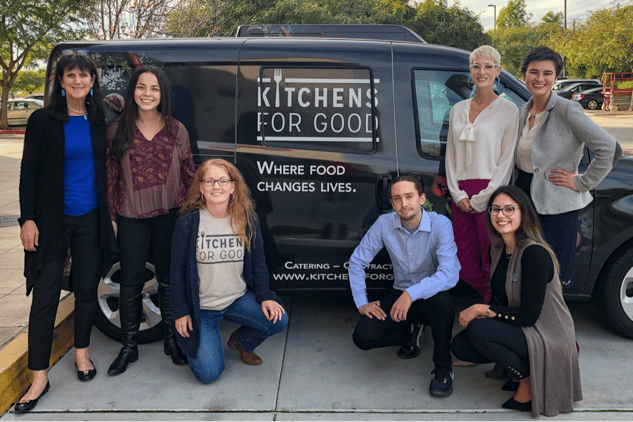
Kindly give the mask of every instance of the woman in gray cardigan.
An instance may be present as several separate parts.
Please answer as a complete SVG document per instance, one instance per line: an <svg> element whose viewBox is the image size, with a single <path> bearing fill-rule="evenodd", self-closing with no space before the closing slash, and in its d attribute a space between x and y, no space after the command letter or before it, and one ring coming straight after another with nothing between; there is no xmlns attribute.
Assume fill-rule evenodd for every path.
<svg viewBox="0 0 633 422"><path fill-rule="evenodd" d="M513 377L501 389L517 392L501 406L513 410L532 411L533 416L543 415L550 416L573 411L573 403L582 399L577 347L573 320L563 299L556 257L544 239L537 214L530 200L524 192L515 186L505 186L496 190L489 199L487 225L491 240L491 305L475 304L460 313L459 322L465 329L454 337L450 349L458 359L478 363L496 363Z"/></svg>
<svg viewBox="0 0 633 422"><path fill-rule="evenodd" d="M598 185L609 172L621 154L621 149L615 139L586 116L580 105L553 94L551 89L563 65L561 56L548 47L538 47L529 52L523 60L522 71L527 88L533 96L522 108L519 120L519 138L515 160L517 170L515 174L516 185L525 191L532 200L538 213L545 237L557 256L560 266L560 278L563 286L570 286L573 280L574 262L577 243L578 211L590 203L593 199L589 191ZM595 155L583 174L577 173L585 144Z"/></svg>

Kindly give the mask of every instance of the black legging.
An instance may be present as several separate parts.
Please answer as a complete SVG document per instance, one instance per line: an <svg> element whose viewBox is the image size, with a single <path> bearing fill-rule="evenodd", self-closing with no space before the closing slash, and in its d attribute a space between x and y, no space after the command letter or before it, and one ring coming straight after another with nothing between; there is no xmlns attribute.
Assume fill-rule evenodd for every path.
<svg viewBox="0 0 633 422"><path fill-rule="evenodd" d="M460 360L483 364L484 363L497 363L518 380L529 377L529 361L527 341L521 327L508 324L497 320L485 318L478 318L471 321L466 329L454 336L451 346L452 353Z"/></svg>

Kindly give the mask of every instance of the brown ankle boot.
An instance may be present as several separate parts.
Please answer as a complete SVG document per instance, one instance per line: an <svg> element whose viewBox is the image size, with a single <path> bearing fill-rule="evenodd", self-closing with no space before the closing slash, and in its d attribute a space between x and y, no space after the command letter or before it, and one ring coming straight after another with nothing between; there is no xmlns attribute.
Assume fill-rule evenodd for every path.
<svg viewBox="0 0 633 422"><path fill-rule="evenodd" d="M262 363L262 359L258 355L254 353L250 353L243 350L238 343L234 332L232 333L228 342L228 345L230 349L239 351L241 359L244 364L251 365L259 365Z"/></svg>

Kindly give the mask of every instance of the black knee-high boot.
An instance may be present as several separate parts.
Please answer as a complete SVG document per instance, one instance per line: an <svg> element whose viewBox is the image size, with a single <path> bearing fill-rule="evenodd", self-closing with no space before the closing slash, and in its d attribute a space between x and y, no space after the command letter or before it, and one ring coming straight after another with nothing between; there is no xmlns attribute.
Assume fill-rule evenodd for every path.
<svg viewBox="0 0 633 422"><path fill-rule="evenodd" d="M159 282L159 286L158 288L162 322L164 329L164 353L169 356L171 356L172 362L176 365L184 365L188 363L187 357L182 352L177 343L174 323L171 311L170 298L170 284L167 282Z"/></svg>
<svg viewBox="0 0 633 422"><path fill-rule="evenodd" d="M129 363L138 360L138 354L137 339L140 323L142 304L142 293L143 285L131 287L120 286L119 309L121 323L122 339L122 347L117 357L110 366L108 372L109 375L118 375L125 372Z"/></svg>

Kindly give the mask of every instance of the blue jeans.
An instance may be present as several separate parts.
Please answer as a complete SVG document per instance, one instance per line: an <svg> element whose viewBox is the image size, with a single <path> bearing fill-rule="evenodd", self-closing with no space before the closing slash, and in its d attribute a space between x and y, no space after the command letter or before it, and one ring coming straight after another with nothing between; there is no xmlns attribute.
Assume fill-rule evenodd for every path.
<svg viewBox="0 0 633 422"><path fill-rule="evenodd" d="M226 308L220 311L210 310L201 310L200 332L200 341L196 358L189 358L189 365L194 375L203 383L208 384L213 382L221 375L225 368L225 359L222 341L218 325L219 321L225 318L228 320L242 325L235 333L238 344L245 352L252 352L267 338L282 331L288 324L288 314L283 314L281 319L274 324L265 317L260 304L255 299L255 293L251 290L247 290L246 294L239 298Z"/></svg>

